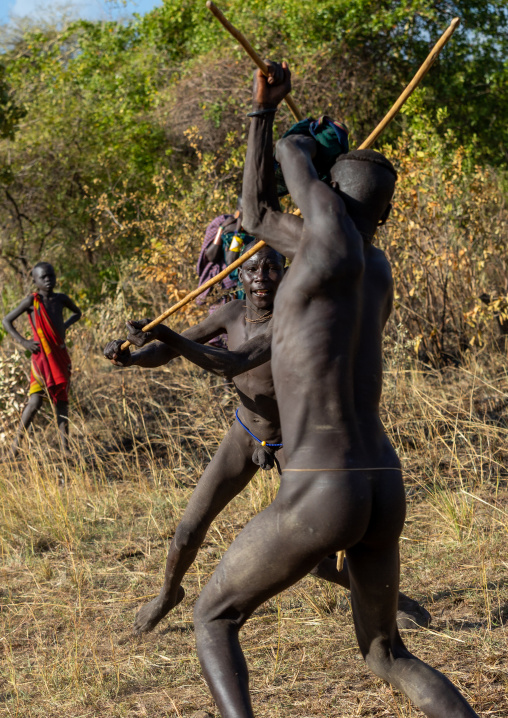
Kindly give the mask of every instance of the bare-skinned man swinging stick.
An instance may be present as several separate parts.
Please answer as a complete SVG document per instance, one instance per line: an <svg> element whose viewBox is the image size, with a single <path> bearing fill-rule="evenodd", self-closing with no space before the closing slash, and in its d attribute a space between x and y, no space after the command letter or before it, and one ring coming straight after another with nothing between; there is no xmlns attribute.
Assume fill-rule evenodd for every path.
<svg viewBox="0 0 508 718"><path fill-rule="evenodd" d="M238 375L235 381L241 404L237 417L205 471L190 499L172 540L167 558L164 581L158 596L141 608L135 619L134 630L139 633L151 631L186 595L180 583L194 560L212 521L223 509L250 481L259 467L270 468L276 456L284 466L284 456L281 449L280 424L269 360L249 372ZM266 245L243 265L241 277L246 294L246 301L233 301L219 308L207 319L183 333L187 338L202 343L225 331L228 332L229 347L235 348L262 335L272 316L274 298L283 275L282 257ZM120 350L121 340L108 343L104 350L105 356L120 366L160 366L179 354L163 343L154 343L133 354ZM397 619L400 628L413 628L418 625L428 625L430 618L428 612L415 601L401 593L399 597ZM337 570L335 557L325 559L311 571L313 575L349 589L347 566L341 571ZM163 340L168 334L171 339L174 333L162 326L147 333L141 331L142 322L131 322L129 338L134 345L143 345L155 339Z"/></svg>
<svg viewBox="0 0 508 718"><path fill-rule="evenodd" d="M460 23L459 18L454 18L450 25L437 42L411 81L389 111L365 141L360 145L358 149L367 149L372 145L399 111L404 103L416 88L435 61L437 57ZM225 278L229 273L240 266L249 257L245 255L234 262L216 277L190 293L176 304L143 328L143 331L148 331L162 322L167 318L198 296L199 294ZM239 31L234 28L233 36L240 41L244 48L249 48L248 53L266 76L267 66ZM229 23L221 12L210 0L206 5L230 33L233 26ZM250 256L260 249L265 243L261 241L250 250ZM300 119L301 113L296 107L293 113L296 119ZM121 347L125 350L130 344L126 340ZM297 210L296 215L300 216L300 210Z"/></svg>
<svg viewBox="0 0 508 718"><path fill-rule="evenodd" d="M251 520L232 544L202 592L193 613L199 659L207 681L223 718L252 718L247 666L239 642L239 630L259 605L297 581L329 553L346 547L356 634L362 654L371 670L407 695L430 718L471 718L477 715L449 680L407 651L395 624L399 573L399 538L405 515L405 498L399 461L382 427L378 410L382 379L381 334L391 306L392 286L390 267L382 252L371 245L377 226L387 217L397 175L386 157L366 149L341 156L332 170L332 187L319 180L311 160L316 150L314 139L295 135L278 142L276 152L290 194L302 209L305 220L281 213L275 190L272 153L272 128L275 109L290 87L289 69L274 65L269 83L258 71L254 86L254 113L250 130L243 189L245 228L294 260L275 300L271 345L273 378L278 396L286 463L277 497L267 509ZM200 347L174 334L174 349L213 367L223 351ZM249 350L260 360L259 342L252 341Z"/></svg>
<svg viewBox="0 0 508 718"><path fill-rule="evenodd" d="M213 520L223 509L250 481L260 466L267 468L273 467L275 454L281 445L279 416L269 363L244 374L236 380L236 387L241 403L237 416L210 463L206 468L195 489L172 539L166 562L164 582L159 595L140 610L135 619L134 630L140 633L152 630L165 615L184 598L185 592L180 582L193 562ZM239 277L246 295L246 300L234 300L221 306L201 323L185 332L187 337L203 343L227 332L229 346L236 347L263 332L271 317L275 295L284 274L284 258L270 247L264 246L243 264ZM121 340L108 343L104 350L105 356L119 365L159 366L178 356L179 352L162 343L152 344L133 354L121 349ZM155 338L163 342L169 329L161 325L148 332L140 331L144 322L128 323L130 341L141 346ZM266 447L261 446L262 441L267 443Z"/></svg>

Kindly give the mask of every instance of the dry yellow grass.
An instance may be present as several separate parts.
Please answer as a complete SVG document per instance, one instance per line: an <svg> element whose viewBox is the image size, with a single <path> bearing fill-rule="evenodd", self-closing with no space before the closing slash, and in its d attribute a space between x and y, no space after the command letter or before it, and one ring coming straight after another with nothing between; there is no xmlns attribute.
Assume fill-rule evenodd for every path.
<svg viewBox="0 0 508 718"><path fill-rule="evenodd" d="M159 591L168 542L194 485L233 417L236 400L226 398L220 382L181 362L159 370L116 371L96 354L86 359L76 351L71 435L77 460L67 463L58 456L47 417L38 418L38 433L25 457L16 463L5 461L0 465L2 581L0 589L2 652L0 713L11 716L133 717L188 716L200 708L216 713L195 655L191 610L201 588L240 528L273 498L277 489L277 475L259 472L254 481L215 522L185 582L186 598L152 634L135 639L130 632L136 608ZM410 649L452 678L482 717L508 715L508 562L506 548L508 524L507 477L508 375L502 363L485 368L473 362L461 368L424 374L398 358L387 365L383 418L403 461L407 483L408 517L401 543L403 590L424 603L434 618L430 629L405 633ZM258 716L415 717L422 714L367 670L356 647L347 593L309 577L259 609L242 633L250 668L253 699Z"/></svg>

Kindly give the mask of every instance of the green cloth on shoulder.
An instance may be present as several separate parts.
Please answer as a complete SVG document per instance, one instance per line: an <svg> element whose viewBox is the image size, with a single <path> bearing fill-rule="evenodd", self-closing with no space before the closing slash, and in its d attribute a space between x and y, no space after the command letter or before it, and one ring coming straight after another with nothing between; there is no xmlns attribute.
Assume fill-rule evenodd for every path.
<svg viewBox="0 0 508 718"><path fill-rule="evenodd" d="M319 119L305 118L294 125L282 136L285 137L296 134L313 137L317 144L317 152L313 162L320 179L328 183L330 182L330 171L338 156L349 152L348 129L345 124L333 120L324 114ZM288 194L282 171L279 164L275 161L275 171L278 197Z"/></svg>

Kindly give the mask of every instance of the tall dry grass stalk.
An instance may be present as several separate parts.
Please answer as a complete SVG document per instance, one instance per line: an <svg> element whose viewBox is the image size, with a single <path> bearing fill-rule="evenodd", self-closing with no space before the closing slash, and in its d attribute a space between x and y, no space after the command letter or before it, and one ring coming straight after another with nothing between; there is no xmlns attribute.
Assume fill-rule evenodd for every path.
<svg viewBox="0 0 508 718"><path fill-rule="evenodd" d="M232 420L237 403L219 382L180 360L158 370L115 370L85 344L74 349L75 377L71 407L71 441L75 459L65 462L57 451L56 432L50 411L38 418L36 432L25 440L22 459L0 465L2 582L0 596L3 652L0 712L13 716L189 716L197 709L214 710L195 655L191 610L200 590L241 527L274 498L278 483L276 474L259 472L249 487L216 519L185 582L187 597L152 635L134 639L130 632L135 609L159 591L167 545L194 486ZM502 356L493 355L487 366L472 359L461 367L430 372L410 363L402 336L389 341L382 419L404 463L409 512L401 542L403 591L423 602L434 616L431 628L408 633L404 638L417 654L452 677L482 716L507 713L508 603L506 545L508 526L507 478L508 376ZM309 577L259 608L243 632L256 710L259 716L417 716L407 701L372 676L358 656L347 593Z"/></svg>

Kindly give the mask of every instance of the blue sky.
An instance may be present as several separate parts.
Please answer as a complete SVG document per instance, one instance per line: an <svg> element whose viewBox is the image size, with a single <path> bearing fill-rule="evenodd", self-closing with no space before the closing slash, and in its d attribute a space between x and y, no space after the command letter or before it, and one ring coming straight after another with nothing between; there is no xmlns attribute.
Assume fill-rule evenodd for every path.
<svg viewBox="0 0 508 718"><path fill-rule="evenodd" d="M67 0L63 1L57 0L0 0L0 24L8 23L11 16L20 17L30 16L43 19L57 16L59 6L66 8L67 12L73 16L89 19L115 19L127 16L135 12L142 14L146 13L154 7L162 4L162 0L127 0L123 1L107 0Z"/></svg>

